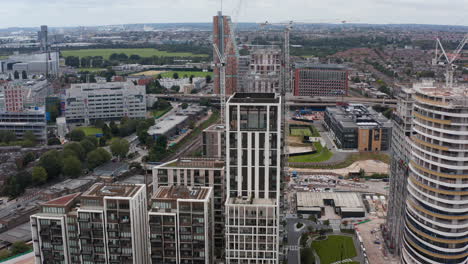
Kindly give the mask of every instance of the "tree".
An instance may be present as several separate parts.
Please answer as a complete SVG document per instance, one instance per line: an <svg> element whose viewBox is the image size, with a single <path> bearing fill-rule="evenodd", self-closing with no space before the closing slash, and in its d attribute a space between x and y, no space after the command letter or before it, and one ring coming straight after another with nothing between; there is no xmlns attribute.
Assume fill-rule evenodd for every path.
<svg viewBox="0 0 468 264"><path fill-rule="evenodd" d="M119 128L114 121L111 121L110 124L110 130L112 134L112 135L116 136L120 134ZM122 126L125 122L126 121L122 120L121 124Z"/></svg>
<svg viewBox="0 0 468 264"><path fill-rule="evenodd" d="M176 72L174 72L173 75L173 79L179 79L179 74Z"/></svg>
<svg viewBox="0 0 468 264"><path fill-rule="evenodd" d="M85 140L80 141L80 144L86 154L90 152L95 149L96 149L97 146L92 142L88 139L83 139Z"/></svg>
<svg viewBox="0 0 468 264"><path fill-rule="evenodd" d="M309 216L308 219L313 222L316 223L317 219L315 215L314 216L313 214Z"/></svg>
<svg viewBox="0 0 468 264"><path fill-rule="evenodd" d="M206 81L206 83L210 83L212 79L211 75L206 75L205 79Z"/></svg>
<svg viewBox="0 0 468 264"><path fill-rule="evenodd" d="M3 260L10 257L11 255L10 251L6 249L2 249L4 250L0 250L0 260Z"/></svg>
<svg viewBox="0 0 468 264"><path fill-rule="evenodd" d="M156 146L160 147L164 149L168 148L167 147L167 137L163 135L162 135L158 137L157 136L156 142Z"/></svg>
<svg viewBox="0 0 468 264"><path fill-rule="evenodd" d="M359 178L364 178L366 173L364 169L361 168L359 171Z"/></svg>
<svg viewBox="0 0 468 264"><path fill-rule="evenodd" d="M82 169L82 165L80 161L77 157L71 156L69 156L64 158L63 173L64 175L69 176L73 178L75 178L81 175Z"/></svg>
<svg viewBox="0 0 468 264"><path fill-rule="evenodd" d="M22 253L23 253L30 250L30 246L28 246L25 242L21 241L17 241L13 243L10 250L12 254L12 255L16 255Z"/></svg>
<svg viewBox="0 0 468 264"><path fill-rule="evenodd" d="M330 221L328 220L324 220L323 223L323 225L329 226L330 225Z"/></svg>
<svg viewBox="0 0 468 264"><path fill-rule="evenodd" d="M61 153L56 150L50 150L42 155L39 161L39 165L44 168L47 172L49 178L54 178L60 175L62 169L63 163Z"/></svg>
<svg viewBox="0 0 468 264"><path fill-rule="evenodd" d="M32 180L33 184L38 185L45 183L47 180L47 174L46 170L43 167L37 166L33 168L32 173Z"/></svg>
<svg viewBox="0 0 468 264"><path fill-rule="evenodd" d="M72 143L68 143L64 148L64 151L70 151L76 154L74 156L78 158L79 160L84 161L86 156L86 152L85 150L80 143L76 142L70 142Z"/></svg>
<svg viewBox="0 0 468 264"><path fill-rule="evenodd" d="M98 148L88 153L87 157L88 163L88 167L91 169L93 169L109 161L110 161L111 157L110 153L105 150L106 149L100 148Z"/></svg>
<svg viewBox="0 0 468 264"><path fill-rule="evenodd" d="M10 131L0 131L0 142L9 143L16 140L16 136L14 132Z"/></svg>
<svg viewBox="0 0 468 264"><path fill-rule="evenodd" d="M49 138L47 142L47 145L60 145L61 143L61 141L56 137L52 137L54 138Z"/></svg>
<svg viewBox="0 0 468 264"><path fill-rule="evenodd" d="M85 139L90 141L91 142L96 146L97 146L99 142L98 143L98 138L97 138L94 136L86 136L86 137Z"/></svg>
<svg viewBox="0 0 468 264"><path fill-rule="evenodd" d="M28 79L27 73L24 69L22 72L22 79Z"/></svg>
<svg viewBox="0 0 468 264"><path fill-rule="evenodd" d="M19 72L15 70L14 73L14 79L17 79L15 80L19 79L20 75L19 77Z"/></svg>
<svg viewBox="0 0 468 264"><path fill-rule="evenodd" d="M32 131L27 131L23 136L23 140L31 141L34 144L36 144L36 137Z"/></svg>
<svg viewBox="0 0 468 264"><path fill-rule="evenodd" d="M188 108L188 104L187 103L183 103L181 106L182 109L187 109Z"/></svg>
<svg viewBox="0 0 468 264"><path fill-rule="evenodd" d="M110 148L113 155L118 157L120 158L125 158L129 150L129 144L127 140L123 139L114 139Z"/></svg>
<svg viewBox="0 0 468 264"><path fill-rule="evenodd" d="M84 131L80 129L76 128L70 133L70 139L73 141L80 141L84 139L85 137L86 136Z"/></svg>
<svg viewBox="0 0 468 264"><path fill-rule="evenodd" d="M23 157L23 167L25 167L31 162L35 160L36 160L36 156L34 152L30 152L26 153Z"/></svg>
<svg viewBox="0 0 468 264"><path fill-rule="evenodd" d="M196 77L194 75L190 75L189 80L190 84L194 83L193 82L193 78Z"/></svg>

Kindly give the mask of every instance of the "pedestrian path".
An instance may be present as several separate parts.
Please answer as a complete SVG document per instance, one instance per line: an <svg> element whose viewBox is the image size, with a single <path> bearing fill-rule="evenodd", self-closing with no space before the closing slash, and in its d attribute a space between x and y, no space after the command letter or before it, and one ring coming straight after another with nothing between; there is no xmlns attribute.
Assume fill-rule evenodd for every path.
<svg viewBox="0 0 468 264"><path fill-rule="evenodd" d="M344 259L346 260L338 261L330 264L339 264L344 263L355 262L351 259Z"/></svg>

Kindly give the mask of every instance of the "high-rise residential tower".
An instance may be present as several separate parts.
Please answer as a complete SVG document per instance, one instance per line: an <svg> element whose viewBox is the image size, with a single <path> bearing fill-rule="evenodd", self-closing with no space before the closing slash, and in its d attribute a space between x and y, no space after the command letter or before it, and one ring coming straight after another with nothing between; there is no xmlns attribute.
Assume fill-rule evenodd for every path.
<svg viewBox="0 0 468 264"><path fill-rule="evenodd" d="M387 214L387 221L384 229L385 239L390 250L397 254L400 254L400 247L404 226L404 218L406 207L406 183L408 179L409 171L408 165L410 161L411 149L411 137L414 133L412 127L413 113L413 101L412 97L414 90L409 88L405 88L396 96L398 100L397 107L392 116L392 137L391 144L392 158L390 166L390 174L392 179L390 183L389 198L390 202Z"/></svg>
<svg viewBox="0 0 468 264"><path fill-rule="evenodd" d="M227 195L225 207L226 227L226 264L255 263L269 264L278 263L279 245L279 205L280 197L281 155L282 130L281 121L281 96L273 93L237 93L230 97L227 103L226 118L226 179Z"/></svg>
<svg viewBox="0 0 468 264"><path fill-rule="evenodd" d="M389 207L397 210L405 209L404 223L399 224L403 230L400 240L401 258L403 263L451 263L456 264L467 263L468 257L468 160L467 156L468 142L468 94L465 89L457 87L449 89L432 85L425 84L414 87L412 118L413 116L410 156L408 160L408 175L406 183L406 202L403 206L401 199L392 199ZM393 188L398 192L393 195L405 195L405 190ZM404 176L392 176L392 181L404 180ZM396 237L400 231L396 229ZM390 232L394 229L390 226Z"/></svg>
<svg viewBox="0 0 468 264"><path fill-rule="evenodd" d="M217 47L221 55L226 57L225 62L226 62L225 69L225 93L227 96L231 95L237 91L237 81L238 53L235 39L233 37L231 17L225 16L219 11L218 15L213 17L213 42ZM214 94L220 94L220 70L216 66L214 69ZM220 59L213 49L213 59L215 64L220 64Z"/></svg>

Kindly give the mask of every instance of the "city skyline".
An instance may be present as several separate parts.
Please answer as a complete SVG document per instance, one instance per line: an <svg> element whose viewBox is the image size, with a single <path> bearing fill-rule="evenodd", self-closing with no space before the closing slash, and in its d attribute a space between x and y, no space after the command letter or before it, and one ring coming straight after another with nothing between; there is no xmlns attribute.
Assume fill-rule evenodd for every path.
<svg viewBox="0 0 468 264"><path fill-rule="evenodd" d="M36 12L29 14L20 22L14 19L24 13L31 4L37 4L31 0L21 0L5 3L0 13L4 22L0 24L0 28L17 27L30 27L42 24L46 24L57 27L133 24L182 22L186 23L209 22L209 17L218 10L232 16L234 22L262 22L267 20L276 22L292 20L310 23L339 23L344 20L350 23L379 24L421 24L444 25L468 25L468 21L462 16L468 12L468 0L455 0L449 5L439 1L405 0L381 0L377 1L365 0L346 2L339 0L333 0L326 3L315 3L297 0L285 2L276 0L272 1L259 0L253 1L224 1L222 8L220 1L212 0L202 0L190 2L182 0L168 2L144 0L135 5L133 1L113 0L105 0L98 3L88 0L76 2L68 0L59 2L48 0L42 1L41 5L35 7ZM258 13L259 8L265 12ZM185 8L180 8L181 4Z"/></svg>

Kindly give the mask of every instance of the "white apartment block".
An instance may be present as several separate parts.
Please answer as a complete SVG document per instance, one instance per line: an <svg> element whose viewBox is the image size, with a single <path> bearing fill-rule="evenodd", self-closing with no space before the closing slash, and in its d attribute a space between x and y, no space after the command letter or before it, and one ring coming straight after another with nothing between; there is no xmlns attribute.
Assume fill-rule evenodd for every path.
<svg viewBox="0 0 468 264"><path fill-rule="evenodd" d="M65 116L68 123L81 123L88 124L93 121L98 120L118 120L123 117L136 118L145 118L146 114L146 93L145 86L139 86L135 85L131 82L108 82L106 83L96 83L72 84L71 88L67 90L64 98L65 104Z"/></svg>
<svg viewBox="0 0 468 264"><path fill-rule="evenodd" d="M279 212L281 164L281 98L278 94L268 93L236 93L227 101L226 120L226 167L227 195L225 207L226 223L226 264L252 264L256 263L269 264L279 263Z"/></svg>

